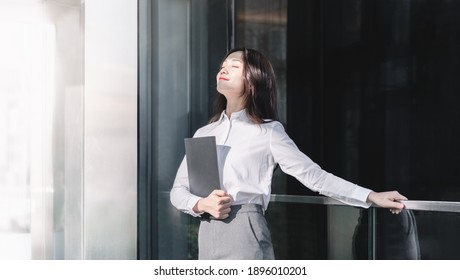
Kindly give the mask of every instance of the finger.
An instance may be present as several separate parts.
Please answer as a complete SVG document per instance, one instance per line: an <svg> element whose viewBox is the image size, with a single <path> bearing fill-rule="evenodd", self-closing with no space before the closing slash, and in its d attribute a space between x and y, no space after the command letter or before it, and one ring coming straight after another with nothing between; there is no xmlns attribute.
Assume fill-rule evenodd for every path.
<svg viewBox="0 0 460 280"><path fill-rule="evenodd" d="M233 201L231 197L223 197L225 198L220 198L218 202L219 205L226 205L230 204L231 205Z"/></svg>
<svg viewBox="0 0 460 280"><path fill-rule="evenodd" d="M397 191L393 191L392 195L394 200L408 200L408 198L402 195Z"/></svg>
<svg viewBox="0 0 460 280"><path fill-rule="evenodd" d="M392 208L397 209L404 209L405 207L405 205L401 202L395 201L390 204L393 206L389 206Z"/></svg>
<svg viewBox="0 0 460 280"><path fill-rule="evenodd" d="M385 197L381 202L380 206L385 208L398 209L403 209L405 206L402 202L395 200L391 197Z"/></svg>
<svg viewBox="0 0 460 280"><path fill-rule="evenodd" d="M232 204L230 202L228 203L219 204L215 205L215 209L220 210L228 208L230 208Z"/></svg>
<svg viewBox="0 0 460 280"><path fill-rule="evenodd" d="M231 202L227 203L226 203L218 206L221 211L221 209L225 209L229 208L227 209L231 208L232 204Z"/></svg>
<svg viewBox="0 0 460 280"><path fill-rule="evenodd" d="M225 209L220 211L219 210L217 211L213 211L215 212L211 215L213 216L217 219L224 219L228 217L229 217L230 212L230 208Z"/></svg>
<svg viewBox="0 0 460 280"><path fill-rule="evenodd" d="M224 214L229 214L231 212L231 208L223 208L225 209L221 209L219 212L219 213Z"/></svg>
<svg viewBox="0 0 460 280"><path fill-rule="evenodd" d="M225 214L223 215L215 218L223 220L229 217L229 215L227 214Z"/></svg>
<svg viewBox="0 0 460 280"><path fill-rule="evenodd" d="M231 198L227 196L222 197L218 196L214 196L213 198L215 205L220 205L218 206L226 204L231 203Z"/></svg>
<svg viewBox="0 0 460 280"><path fill-rule="evenodd" d="M211 194L211 195L215 195L220 197L224 196L227 196L227 194L224 190L218 189L214 190Z"/></svg>

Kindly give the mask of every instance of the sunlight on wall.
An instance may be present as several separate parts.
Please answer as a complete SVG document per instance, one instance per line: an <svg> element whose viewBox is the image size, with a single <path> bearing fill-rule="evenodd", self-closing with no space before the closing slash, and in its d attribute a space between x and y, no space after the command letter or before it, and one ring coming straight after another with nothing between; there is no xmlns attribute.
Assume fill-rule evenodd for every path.
<svg viewBox="0 0 460 280"><path fill-rule="evenodd" d="M0 182L0 249L0 259L31 259L31 234L32 226L31 219L33 207L42 207L42 200L36 200L37 205L31 203L34 195L42 196L43 190L52 192L52 184L47 184L46 173L50 166L49 147L51 135L51 121L53 112L54 76L54 54L55 28L44 20L43 9L41 1L26 1L20 2L0 1L0 36L2 43L0 47Z"/></svg>

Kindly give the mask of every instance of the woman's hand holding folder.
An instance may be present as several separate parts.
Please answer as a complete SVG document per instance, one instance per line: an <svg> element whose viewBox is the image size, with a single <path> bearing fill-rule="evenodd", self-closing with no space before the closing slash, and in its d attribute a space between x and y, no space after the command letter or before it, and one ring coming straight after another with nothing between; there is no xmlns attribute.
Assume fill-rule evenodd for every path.
<svg viewBox="0 0 460 280"><path fill-rule="evenodd" d="M232 197L228 195L225 191L220 189L213 190L208 196L199 200L193 209L194 212L199 213L205 212L208 213L217 219L226 219L229 215L231 207L233 201Z"/></svg>

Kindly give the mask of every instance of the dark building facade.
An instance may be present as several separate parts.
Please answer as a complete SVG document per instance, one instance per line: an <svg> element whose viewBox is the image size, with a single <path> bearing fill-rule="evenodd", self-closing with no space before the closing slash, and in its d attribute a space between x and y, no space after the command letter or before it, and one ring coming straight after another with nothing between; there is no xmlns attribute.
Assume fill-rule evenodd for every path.
<svg viewBox="0 0 460 280"><path fill-rule="evenodd" d="M178 165L184 153L182 139L191 136L196 129L205 124L211 114L215 94L214 79L221 58L231 47L244 46L260 50L270 58L274 66L279 90L279 113L288 133L300 149L326 170L355 183L380 191L397 189L413 201L458 201L459 169L460 108L458 75L460 58L460 21L456 15L460 9L460 4L453 1L298 1L276 0L236 1L172 1L156 1L150 4L152 22L142 28L160 31L163 23L175 31L187 28L182 42L189 50L184 56L190 63L185 73L189 77L187 90L181 98L177 92L150 91L154 100L149 108L159 119L152 118L153 135L152 146L158 148L150 157L159 159L157 169L153 168L152 196L159 204L152 212L159 217L147 233L151 239L151 255L140 247L140 257L169 258L196 258L196 235L197 221L170 208L168 194ZM452 246L453 239L460 229L455 212L410 210L398 218L389 217L379 209L362 210L344 206L319 203L296 203L291 197L320 197L277 169L273 185L273 200L266 214L271 226L277 259L317 259L352 258L405 259L458 258L456 246ZM187 24L168 25L165 13L174 13L181 4ZM174 43L175 35L153 33L148 39L159 47ZM387 245L404 241L403 251L390 253ZM165 174L160 165L174 158ZM163 117L162 110L178 110ZM171 49L157 50L160 57ZM165 136L162 123L171 130ZM160 62L152 60L152 65L161 68ZM169 87L181 81L171 79ZM404 234L390 234L404 229ZM174 59L165 63L180 63Z"/></svg>

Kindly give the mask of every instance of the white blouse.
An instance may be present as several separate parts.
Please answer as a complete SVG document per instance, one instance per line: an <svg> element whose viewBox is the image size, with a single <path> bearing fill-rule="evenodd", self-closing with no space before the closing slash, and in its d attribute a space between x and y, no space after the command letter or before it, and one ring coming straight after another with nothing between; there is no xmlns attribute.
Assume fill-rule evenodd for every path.
<svg viewBox="0 0 460 280"><path fill-rule="evenodd" d="M251 122L244 110L232 114L230 120L223 111L219 120L197 130L194 137L215 136L218 152L219 170L221 177L222 188L234 199L233 205L246 204L261 204L266 210L270 199L272 178L274 169L278 163L283 172L294 177L307 187L316 192L333 198L353 206L368 207L372 204L366 201L371 190L351 183L325 171L297 148L295 144L286 133L281 123L274 121L258 125ZM200 198L190 193L188 180L187 165L184 157L176 176L170 195L171 202L177 209L194 216L201 216L192 210Z"/></svg>

